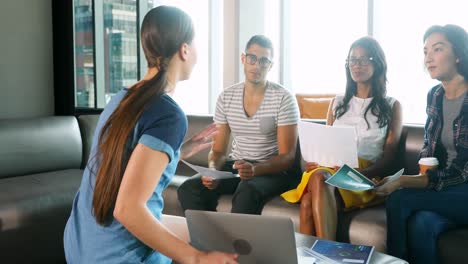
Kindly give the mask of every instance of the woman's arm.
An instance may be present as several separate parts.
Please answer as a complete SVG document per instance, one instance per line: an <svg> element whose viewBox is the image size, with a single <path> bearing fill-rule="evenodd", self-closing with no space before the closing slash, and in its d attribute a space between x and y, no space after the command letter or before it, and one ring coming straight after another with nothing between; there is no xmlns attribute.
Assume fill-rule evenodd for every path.
<svg viewBox="0 0 468 264"><path fill-rule="evenodd" d="M386 140L384 145L384 149L382 157L376 161L373 165L365 169L360 172L369 178L373 178L379 176L384 176L388 174L392 168L391 167L395 160L398 149L402 131L402 109L401 104L397 101L395 101L393 106L392 113L392 117L390 122L388 126L388 130Z"/></svg>
<svg viewBox="0 0 468 264"><path fill-rule="evenodd" d="M113 214L116 219L136 237L148 246L180 263L201 263L208 260L213 261L210 263L236 263L234 259L236 256L232 254L215 253L207 254L197 250L177 237L160 223L150 211L146 204L160 180L162 174L169 162L167 154L152 149L142 144L138 144L132 153L121 182Z"/></svg>
<svg viewBox="0 0 468 264"><path fill-rule="evenodd" d="M401 188L427 188L429 181L427 175L423 175L404 175L394 181L384 185L388 178L385 178L379 182L376 186L380 186L375 189L378 195L388 195L397 190Z"/></svg>

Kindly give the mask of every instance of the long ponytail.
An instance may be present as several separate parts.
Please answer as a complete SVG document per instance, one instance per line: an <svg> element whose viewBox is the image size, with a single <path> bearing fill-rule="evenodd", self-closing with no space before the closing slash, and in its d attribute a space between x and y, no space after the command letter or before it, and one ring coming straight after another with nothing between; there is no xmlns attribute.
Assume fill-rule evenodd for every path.
<svg viewBox="0 0 468 264"><path fill-rule="evenodd" d="M102 225L108 224L111 219L120 186L131 152L130 140L139 118L147 106L154 98L163 94L168 86L168 66L171 59L176 54L183 43L191 43L194 34L192 21L188 15L176 7L160 6L151 10L145 17L142 24L141 34L142 44L148 66L157 68L157 74L149 80L142 81L132 86L106 122L99 135L98 148L96 156L97 171L93 199L93 213L97 222Z"/></svg>

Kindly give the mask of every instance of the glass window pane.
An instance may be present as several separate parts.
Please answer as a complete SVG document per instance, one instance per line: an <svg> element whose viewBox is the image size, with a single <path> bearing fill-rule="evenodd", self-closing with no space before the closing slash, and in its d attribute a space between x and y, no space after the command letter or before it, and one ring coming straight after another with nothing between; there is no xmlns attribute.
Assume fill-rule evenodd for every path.
<svg viewBox="0 0 468 264"><path fill-rule="evenodd" d="M442 3L436 0L427 0L423 2L417 1L395 0L391 1L375 1L375 10L374 35L382 45L387 57L388 69L388 94L395 97L402 103L403 109L404 123L424 123L426 119L425 109L426 105L426 97L428 90L439 82L431 79L424 69L423 42L424 32L431 26L435 24L456 24L468 30L468 20L466 14L468 6L467 1L447 0Z"/></svg>
<svg viewBox="0 0 468 264"><path fill-rule="evenodd" d="M122 89L130 87L138 81L138 59L137 52L138 48L137 41L137 8L135 0L104 0L103 4L104 32L105 82L105 90L106 104L112 96Z"/></svg>
<svg viewBox="0 0 468 264"><path fill-rule="evenodd" d="M349 47L353 41L367 34L367 0L356 0L352 1L344 0L312 1L306 0L290 1L290 42L291 64L290 68L291 76L292 90L297 93L344 93L346 84L345 61Z"/></svg>
<svg viewBox="0 0 468 264"><path fill-rule="evenodd" d="M174 96L175 99L186 113L195 114L209 114L209 45L209 0L199 0L195 1L191 0L173 0L169 1L159 0L158 1L148 0L149 6L151 8L160 5L168 5L175 6L183 10L190 15L194 23L195 31L195 40L198 56L197 64L196 64L189 80L183 81L178 83Z"/></svg>
<svg viewBox="0 0 468 264"><path fill-rule="evenodd" d="M268 74L268 80L278 83L280 83L280 60L281 56L280 37L280 25L281 21L280 16L280 0L268 0L265 4L265 35L271 39L273 45L274 51L274 63L272 68ZM290 87L286 87L284 88L290 89Z"/></svg>
<svg viewBox="0 0 468 264"><path fill-rule="evenodd" d="M76 97L75 104L76 107L87 107L94 108L95 104L94 99L95 90L94 79L94 42L93 19L93 4L92 0L76 0L74 3L74 46L75 80L75 93Z"/></svg>

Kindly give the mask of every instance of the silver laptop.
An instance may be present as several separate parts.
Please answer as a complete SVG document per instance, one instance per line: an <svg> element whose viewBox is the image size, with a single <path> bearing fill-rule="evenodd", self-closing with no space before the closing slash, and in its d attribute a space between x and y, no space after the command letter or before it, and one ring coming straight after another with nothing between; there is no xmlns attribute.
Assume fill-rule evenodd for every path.
<svg viewBox="0 0 468 264"><path fill-rule="evenodd" d="M289 218L266 216L239 214L202 211L188 210L185 212L192 246L200 250L207 251L213 251L213 250L239 254L238 262L241 264L249 264L253 263L262 264L293 264L297 263L297 256L293 222Z"/></svg>

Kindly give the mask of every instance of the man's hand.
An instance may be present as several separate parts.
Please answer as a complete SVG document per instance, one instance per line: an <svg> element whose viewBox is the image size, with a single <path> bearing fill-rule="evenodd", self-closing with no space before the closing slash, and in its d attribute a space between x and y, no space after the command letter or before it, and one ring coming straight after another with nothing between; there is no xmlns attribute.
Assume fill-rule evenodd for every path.
<svg viewBox="0 0 468 264"><path fill-rule="evenodd" d="M207 188L211 190L216 189L219 183L219 181L218 181L213 178L205 176L203 176L201 177L202 183L206 188Z"/></svg>
<svg viewBox="0 0 468 264"><path fill-rule="evenodd" d="M239 170L238 171L239 175L242 181L243 180L248 180L255 176L255 167L252 163L242 160L237 160L233 165L233 169Z"/></svg>
<svg viewBox="0 0 468 264"><path fill-rule="evenodd" d="M211 124L195 135L184 143L181 148L181 159L186 159L207 148L211 147L213 138L218 132L217 128L215 124Z"/></svg>

